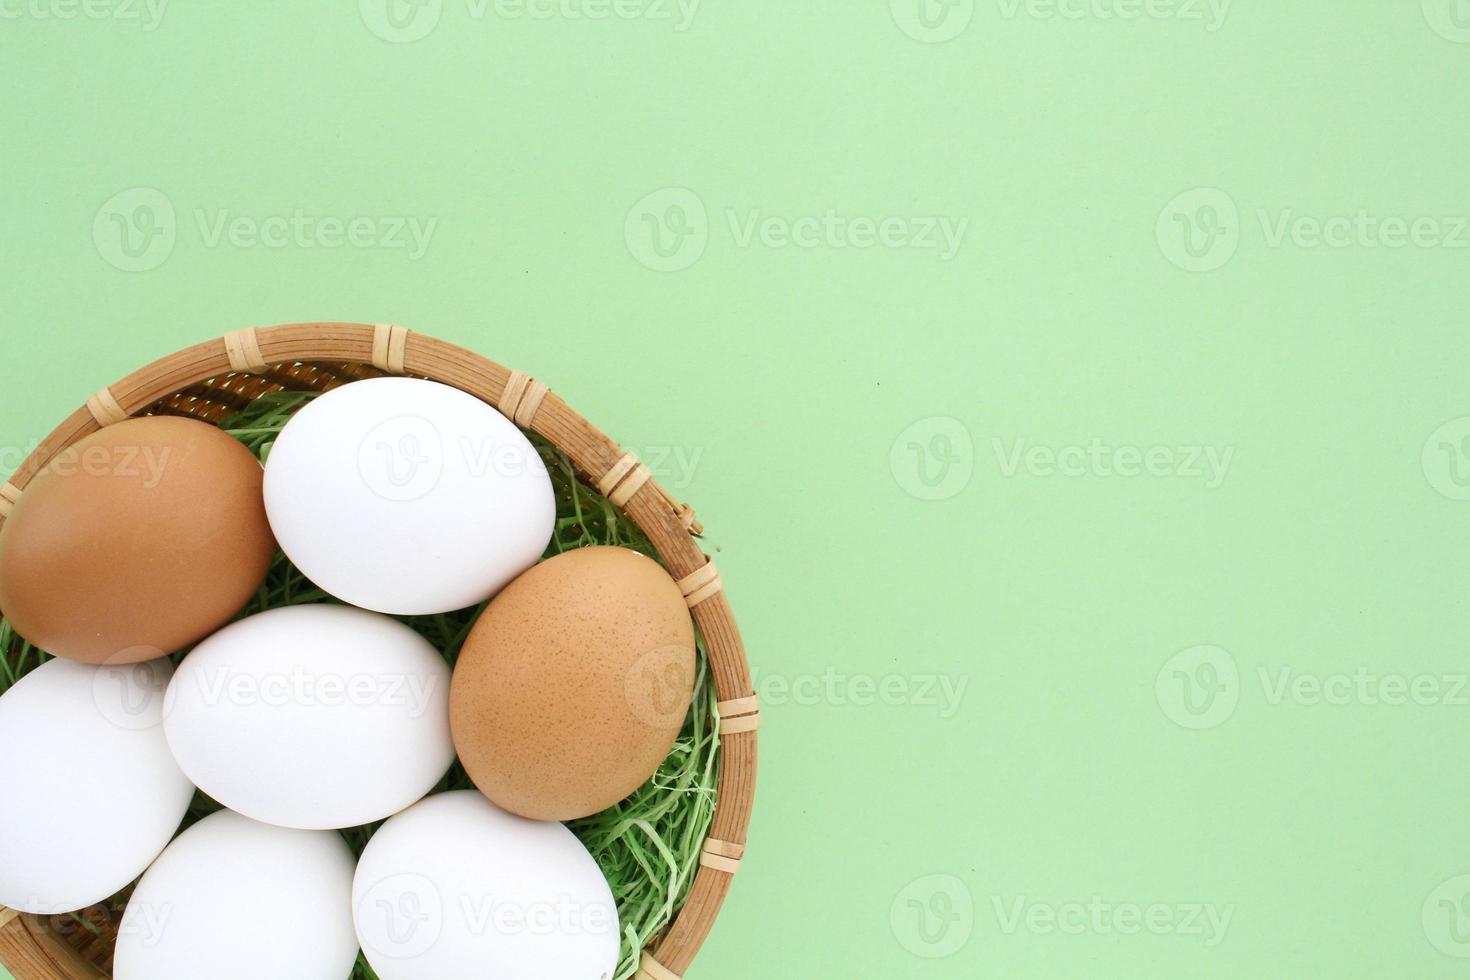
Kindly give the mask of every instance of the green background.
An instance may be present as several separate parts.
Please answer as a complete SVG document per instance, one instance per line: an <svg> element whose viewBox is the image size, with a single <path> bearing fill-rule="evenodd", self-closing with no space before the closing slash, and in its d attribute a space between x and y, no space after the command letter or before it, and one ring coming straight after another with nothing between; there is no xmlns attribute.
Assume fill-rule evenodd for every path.
<svg viewBox="0 0 1470 980"><path fill-rule="evenodd" d="M669 0L593 0L536 9L454 0L384 13L382 0L267 5L175 0L153 26L143 0L0 0L0 302L3 468L95 390L159 355L243 326L316 319L396 321L534 373L624 444L698 462L690 479L666 462L657 475L698 506L742 624L766 703L760 788L749 859L692 977L1451 977L1470 955L1470 775L1454 762L1466 740L1470 497L1470 331L1466 331L1470 5L1459 0L1281 4L1156 0L933 2L921 21L911 0L704 0L686 23ZM354 245L327 226L257 242L297 213L310 220L367 218ZM435 224L424 252L394 246L394 218ZM934 218L966 224L957 252L925 244ZM1229 465L1213 476L1191 460L1208 448ZM779 222L746 236L751 215Z"/></svg>

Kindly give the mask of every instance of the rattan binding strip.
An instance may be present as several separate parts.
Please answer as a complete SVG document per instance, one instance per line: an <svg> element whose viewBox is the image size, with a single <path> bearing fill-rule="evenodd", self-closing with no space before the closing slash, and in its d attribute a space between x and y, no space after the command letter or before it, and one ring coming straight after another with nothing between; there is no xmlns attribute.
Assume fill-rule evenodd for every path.
<svg viewBox="0 0 1470 980"><path fill-rule="evenodd" d="M522 398L531 379L526 373L519 371L512 371L498 405L500 412L508 418L513 420Z"/></svg>
<svg viewBox="0 0 1470 980"><path fill-rule="evenodd" d="M745 845L710 838L706 843L701 856L701 866L722 873L733 875L739 871L746 849Z"/></svg>
<svg viewBox="0 0 1470 980"><path fill-rule="evenodd" d="M652 478L652 473L647 467L639 463L628 476L608 497L611 503L620 508L625 507L637 492L647 485Z"/></svg>
<svg viewBox="0 0 1470 980"><path fill-rule="evenodd" d="M691 609L723 591L723 582L715 563L711 560L702 567L678 582L681 591Z"/></svg>
<svg viewBox="0 0 1470 980"><path fill-rule="evenodd" d="M536 414L549 392L549 388L544 384L531 378L524 372L512 371L504 392L499 400L498 407L503 414L524 429L532 428Z"/></svg>
<svg viewBox="0 0 1470 980"><path fill-rule="evenodd" d="M644 952L640 967L633 980L682 980L682 977L665 967L649 953Z"/></svg>
<svg viewBox="0 0 1470 980"><path fill-rule="evenodd" d="M537 413L549 393L549 388L542 383L532 379L520 404L515 413L514 420L520 427L530 429Z"/></svg>
<svg viewBox="0 0 1470 980"><path fill-rule="evenodd" d="M722 736L729 735L744 734L757 731L761 724L759 698L755 694L746 697L720 702L718 706L721 719L720 732Z"/></svg>
<svg viewBox="0 0 1470 980"><path fill-rule="evenodd" d="M19 502L21 490L12 483L7 482L0 486L0 519L8 516L13 509L15 504Z"/></svg>
<svg viewBox="0 0 1470 980"><path fill-rule="evenodd" d="M640 490L652 480L652 472L639 461L635 454L627 452L612 466L599 482L598 489L611 503L620 508L625 507Z"/></svg>
<svg viewBox="0 0 1470 980"><path fill-rule="evenodd" d="M721 736L729 736L747 734L758 731L761 725L760 714L724 721L721 726Z"/></svg>
<svg viewBox="0 0 1470 980"><path fill-rule="evenodd" d="M267 370L268 364L261 351L257 334L255 328L248 328L225 336L224 340L227 356L232 370L239 373L261 374Z"/></svg>
<svg viewBox="0 0 1470 980"><path fill-rule="evenodd" d="M110 388L104 388L89 399L87 403L87 409L100 427L106 427L125 420L130 416L123 410Z"/></svg>
<svg viewBox="0 0 1470 980"><path fill-rule="evenodd" d="M374 328L372 355L371 363L380 370L397 375L404 375L406 368L406 351L408 331L405 327L389 324L376 324Z"/></svg>
<svg viewBox="0 0 1470 980"><path fill-rule="evenodd" d="M609 497L620 481L640 463L634 453L625 453L606 473L599 481L598 490L604 497Z"/></svg>

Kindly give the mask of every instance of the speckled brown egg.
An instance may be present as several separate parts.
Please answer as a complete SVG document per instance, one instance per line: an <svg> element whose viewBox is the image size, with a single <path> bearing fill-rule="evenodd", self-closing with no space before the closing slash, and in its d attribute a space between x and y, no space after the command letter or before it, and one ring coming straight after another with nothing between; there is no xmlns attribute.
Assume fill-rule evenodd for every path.
<svg viewBox="0 0 1470 980"><path fill-rule="evenodd" d="M262 467L254 455L218 428L196 420L162 416L130 419L98 431L58 454L28 485L0 530L0 608L18 633L32 644L61 657L92 664L127 664L153 659L189 646L225 625L244 607L263 581L276 548L262 500Z"/></svg>
<svg viewBox="0 0 1470 980"><path fill-rule="evenodd" d="M453 741L471 780L493 803L515 814L535 820L565 821L595 814L625 799L649 779L669 753L686 718L694 690L695 638L690 614L678 586L658 563L634 551L612 547L591 547L568 552L537 565L510 584L489 605L467 639L453 675L450 710Z"/></svg>

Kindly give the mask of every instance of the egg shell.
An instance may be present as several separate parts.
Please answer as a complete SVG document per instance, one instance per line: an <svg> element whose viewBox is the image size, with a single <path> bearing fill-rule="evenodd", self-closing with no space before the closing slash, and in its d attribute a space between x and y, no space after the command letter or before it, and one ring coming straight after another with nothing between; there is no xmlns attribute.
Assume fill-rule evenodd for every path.
<svg viewBox="0 0 1470 980"><path fill-rule="evenodd" d="M594 859L572 833L560 824L527 821L499 810L474 791L457 791L431 797L387 822L370 841L359 862L352 895L358 937L367 959L382 980L611 980L618 963L621 936L614 896Z"/></svg>
<svg viewBox="0 0 1470 980"><path fill-rule="evenodd" d="M196 420L162 416L131 419L102 429L59 453L26 487L9 518L0 527L0 608L21 637L52 654L87 663L125 664L155 659L187 647L227 623L245 606L263 581L276 549L263 506L261 464L243 445L215 427Z"/></svg>
<svg viewBox="0 0 1470 980"><path fill-rule="evenodd" d="M173 669L166 660L116 667L98 667L54 658L32 671L0 697L0 744L7 747L0 812L0 905L35 914L57 914L79 910L106 899L134 880L168 844L185 814L195 790L169 753L161 725L165 689Z"/></svg>
<svg viewBox="0 0 1470 980"><path fill-rule="evenodd" d="M488 606L465 642L454 673L450 711L455 746L473 783L495 804L515 814L537 820L571 820L597 813L623 800L648 780L668 755L686 719L694 688L695 642L692 620L678 586L657 562L629 549L589 546L544 561L512 583Z"/></svg>
<svg viewBox="0 0 1470 980"><path fill-rule="evenodd" d="M213 799L253 819L289 828L316 830L349 828L381 820L418 801L438 783L454 760L447 715L450 671L441 653L411 628L379 614L337 605L310 605L275 609L237 622L199 645L184 659L169 687L165 734L182 769Z"/></svg>
<svg viewBox="0 0 1470 980"><path fill-rule="evenodd" d="M358 954L350 903L354 864L351 852L339 834L269 827L226 810L205 818L178 837L143 876L124 913L114 959L113 980L343 980L350 975Z"/></svg>
<svg viewBox="0 0 1470 980"><path fill-rule="evenodd" d="M327 393L301 409L280 434L268 458L264 488L269 518L284 550L301 571L328 593L355 606L396 615L438 614L481 604L544 554L555 523L555 495L543 460L517 427L489 405L456 388L420 379L382 378L348 384Z"/></svg>

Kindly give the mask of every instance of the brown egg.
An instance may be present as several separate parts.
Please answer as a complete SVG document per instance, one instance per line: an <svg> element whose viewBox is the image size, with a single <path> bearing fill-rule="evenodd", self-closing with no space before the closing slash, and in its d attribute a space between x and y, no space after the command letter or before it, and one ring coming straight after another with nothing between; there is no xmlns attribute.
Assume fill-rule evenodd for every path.
<svg viewBox="0 0 1470 980"><path fill-rule="evenodd" d="M537 565L506 587L487 608L467 639L453 675L450 710L453 741L471 779L492 802L515 814L536 820L565 821L595 814L625 799L650 778L669 753L686 718L694 690L695 638L688 608L676 583L656 562L636 552L615 547L590 547L562 554Z"/></svg>
<svg viewBox="0 0 1470 980"><path fill-rule="evenodd" d="M262 500L262 467L252 453L216 427L199 421L170 417L142 417L106 427L58 454L28 485L0 530L0 609L23 639L57 656L88 663L128 664L155 658L194 644L229 622L258 590L276 550Z"/></svg>

